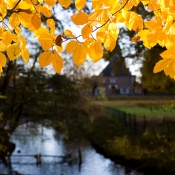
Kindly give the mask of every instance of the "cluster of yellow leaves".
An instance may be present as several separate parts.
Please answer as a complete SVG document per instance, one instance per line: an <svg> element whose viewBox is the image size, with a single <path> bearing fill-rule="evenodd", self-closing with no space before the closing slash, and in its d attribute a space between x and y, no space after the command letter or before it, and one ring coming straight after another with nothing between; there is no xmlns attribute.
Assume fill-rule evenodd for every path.
<svg viewBox="0 0 175 175"><path fill-rule="evenodd" d="M93 8L92 12L88 14L82 11L86 4L86 0L74 0L75 6L78 12L71 16L73 23L81 27L81 34L77 36L74 35L72 31L68 29L56 36L55 33L55 23L52 17L52 6L58 3L64 8L68 8L71 4L73 0L0 0L0 18L1 22L0 33L0 74L2 71L2 67L6 66L6 57L4 53L5 51L10 60L14 60L21 56L25 62L28 62L30 56L26 44L26 40L21 34L20 27L22 26L33 32L35 36L41 44L43 51L38 58L39 63L42 68L52 63L54 70L59 73L63 66L63 61L59 53L63 52L63 41L65 44L65 51L68 53L72 53L72 57L76 65L79 66L83 64L87 57L96 62L103 57L103 47L108 51L112 51L115 47L119 32L117 25L119 23L124 23L129 30L134 30L137 34L132 39L133 42L140 40L142 40L145 47L150 48L158 44L163 47L167 47L167 50L161 54L163 60L159 61L154 68L154 72L165 71L166 75L169 75L173 78L175 78L175 66L174 62L175 58L174 54L175 28L175 1L173 0L96 0L92 0L91 4ZM147 7L147 9L153 11L154 15L152 19L144 21L141 16L132 10L141 3ZM43 24L41 20L43 16L48 19Z"/></svg>

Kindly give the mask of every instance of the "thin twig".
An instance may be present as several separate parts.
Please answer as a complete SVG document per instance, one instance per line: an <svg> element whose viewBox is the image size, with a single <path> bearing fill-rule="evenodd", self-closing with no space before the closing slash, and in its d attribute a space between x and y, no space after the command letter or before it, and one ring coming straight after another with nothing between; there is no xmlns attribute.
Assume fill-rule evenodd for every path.
<svg viewBox="0 0 175 175"><path fill-rule="evenodd" d="M93 30L92 33L96 31L100 28L106 25L110 20L110 18L108 18L108 19L105 23L98 27L95 27L97 28ZM126 2L119 10L112 14L112 16L113 16L123 9L127 4L129 1L129 0L126 1ZM71 39L76 39L77 41L78 38L82 36L83 35L80 35L74 38L67 38L69 39L62 41L64 42Z"/></svg>

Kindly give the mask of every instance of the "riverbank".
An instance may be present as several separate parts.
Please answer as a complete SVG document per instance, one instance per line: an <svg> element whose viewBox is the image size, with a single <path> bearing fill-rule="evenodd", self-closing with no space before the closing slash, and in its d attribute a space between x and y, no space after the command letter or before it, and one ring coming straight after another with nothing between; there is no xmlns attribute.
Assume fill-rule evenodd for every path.
<svg viewBox="0 0 175 175"><path fill-rule="evenodd" d="M109 158L115 162L129 167L128 169L135 170L142 172L149 175L171 175L175 174L175 166L174 168L175 160L175 142L172 137L170 142L167 137L162 133L155 131L156 130L150 131L146 131L142 134L134 135L132 131L128 129L121 125L117 119L105 116L102 116L95 119L92 126L92 131L90 139L92 144L96 150L104 155L104 156Z"/></svg>

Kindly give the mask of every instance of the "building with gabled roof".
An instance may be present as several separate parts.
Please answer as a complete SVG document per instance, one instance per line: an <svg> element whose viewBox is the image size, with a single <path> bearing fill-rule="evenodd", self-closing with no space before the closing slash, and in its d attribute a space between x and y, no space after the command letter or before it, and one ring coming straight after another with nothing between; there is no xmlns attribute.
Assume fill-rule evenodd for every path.
<svg viewBox="0 0 175 175"><path fill-rule="evenodd" d="M103 86L105 87L106 91L106 96L114 96L118 94L128 95L134 93L134 88L135 76L132 75L130 71L126 67L119 64L120 59L118 54L115 54L111 59L109 63L103 70L101 73L102 75ZM118 68L116 72L116 69L116 63L118 63Z"/></svg>

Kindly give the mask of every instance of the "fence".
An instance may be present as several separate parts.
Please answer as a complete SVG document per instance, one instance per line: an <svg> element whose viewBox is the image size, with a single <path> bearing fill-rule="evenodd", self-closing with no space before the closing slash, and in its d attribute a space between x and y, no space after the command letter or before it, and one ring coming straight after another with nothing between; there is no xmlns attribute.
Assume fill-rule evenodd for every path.
<svg viewBox="0 0 175 175"><path fill-rule="evenodd" d="M175 140L175 117L173 118L169 118L165 117L161 119L157 118L153 118L151 119L143 115L143 117L136 117L136 115L134 114L127 113L118 109L110 107L105 107L105 113L110 116L113 117L117 118L120 123L125 127L131 129L131 132L132 130L134 134L142 134L146 131L148 131L161 134L166 136L168 139L168 141Z"/></svg>

